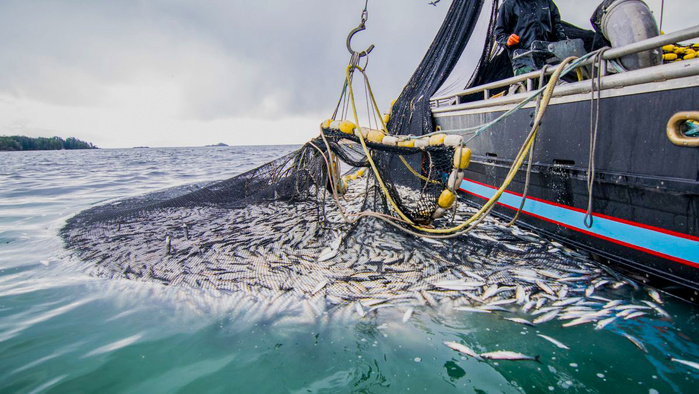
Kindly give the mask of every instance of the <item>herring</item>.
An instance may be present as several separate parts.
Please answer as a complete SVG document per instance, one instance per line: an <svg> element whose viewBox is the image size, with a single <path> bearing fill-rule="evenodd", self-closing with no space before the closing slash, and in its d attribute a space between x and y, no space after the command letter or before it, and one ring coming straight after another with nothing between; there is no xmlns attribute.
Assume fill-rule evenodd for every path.
<svg viewBox="0 0 699 394"><path fill-rule="evenodd" d="M444 344L445 345L453 350L466 355L477 359L482 360L482 357L473 351L473 350L466 346L462 344L455 342L449 341L445 341Z"/></svg>
<svg viewBox="0 0 699 394"><path fill-rule="evenodd" d="M541 334L537 334L538 336L547 340L552 343L558 347L563 349L570 350L570 348L564 344L557 340L545 335Z"/></svg>
<svg viewBox="0 0 699 394"><path fill-rule="evenodd" d="M506 320L521 324L527 325L529 326L533 326L535 325L531 322L527 320L520 318L503 318Z"/></svg>
<svg viewBox="0 0 699 394"><path fill-rule="evenodd" d="M618 317L614 316L606 319L604 319L602 320L597 323L595 328L596 330L600 330L612 322Z"/></svg>
<svg viewBox="0 0 699 394"><path fill-rule="evenodd" d="M648 353L648 352L644 344L634 337L628 334L624 333L621 334L628 339L630 341L639 349L646 353Z"/></svg>
<svg viewBox="0 0 699 394"><path fill-rule="evenodd" d="M535 361L539 362L539 355L534 357L528 356L523 354L510 351L493 351L495 352L483 353L479 355L484 359L497 360L525 361Z"/></svg>
<svg viewBox="0 0 699 394"><path fill-rule="evenodd" d="M679 359L673 357L669 357L671 361L686 365L696 369L699 369L699 363L691 361Z"/></svg>

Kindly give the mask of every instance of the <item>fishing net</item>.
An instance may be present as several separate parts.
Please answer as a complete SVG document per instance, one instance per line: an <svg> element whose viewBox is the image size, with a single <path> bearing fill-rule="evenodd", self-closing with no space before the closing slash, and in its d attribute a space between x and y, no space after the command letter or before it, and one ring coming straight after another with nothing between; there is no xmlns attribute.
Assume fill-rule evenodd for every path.
<svg viewBox="0 0 699 394"><path fill-rule="evenodd" d="M365 71L358 65L360 57L352 56L340 100L332 118L322 123L320 135L298 150L245 173L217 182L183 186L93 207L69 219L61 232L67 249L97 275L230 292L264 300L306 300L316 315L328 308L351 306L360 316L382 306L408 304L451 305L482 304L498 294L541 306L555 296L613 282L624 284L613 274L597 267L578 252L542 240L526 231L504 225L481 210L456 202L456 191L470 156L460 137L434 133L428 100L444 80L472 33L484 2L472 0L453 1L446 20L430 50L394 107L388 125L378 112ZM360 127L354 94L354 74L361 74L369 110L364 117L369 127ZM480 59L484 62L491 48L487 44Z"/></svg>

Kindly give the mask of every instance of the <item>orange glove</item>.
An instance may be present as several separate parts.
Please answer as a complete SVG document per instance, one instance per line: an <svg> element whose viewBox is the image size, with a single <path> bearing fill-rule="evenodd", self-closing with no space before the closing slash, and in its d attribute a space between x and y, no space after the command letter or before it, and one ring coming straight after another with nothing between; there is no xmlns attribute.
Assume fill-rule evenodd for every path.
<svg viewBox="0 0 699 394"><path fill-rule="evenodd" d="M519 36L515 34L511 34L508 39L507 42L507 46L510 47L519 44L520 40L520 38Z"/></svg>

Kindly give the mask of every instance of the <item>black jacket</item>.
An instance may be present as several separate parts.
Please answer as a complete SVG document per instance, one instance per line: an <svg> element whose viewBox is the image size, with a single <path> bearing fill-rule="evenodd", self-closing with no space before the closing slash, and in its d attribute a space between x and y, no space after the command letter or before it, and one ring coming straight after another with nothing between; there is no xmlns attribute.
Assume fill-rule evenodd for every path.
<svg viewBox="0 0 699 394"><path fill-rule="evenodd" d="M552 0L505 0L500 9L494 31L497 42L511 51L517 49L529 49L534 40L548 41L559 41L567 39L560 21L560 12ZM513 33L520 36L520 43L510 48L506 47L508 38Z"/></svg>

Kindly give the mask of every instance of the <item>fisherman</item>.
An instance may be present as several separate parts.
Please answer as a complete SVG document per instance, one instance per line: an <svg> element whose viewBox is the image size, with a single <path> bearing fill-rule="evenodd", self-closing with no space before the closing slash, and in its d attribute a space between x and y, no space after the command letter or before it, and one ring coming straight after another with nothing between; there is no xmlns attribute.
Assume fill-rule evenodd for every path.
<svg viewBox="0 0 699 394"><path fill-rule="evenodd" d="M531 56L526 56L514 59L516 55L529 51L534 41L560 41L568 39L562 26L559 10L552 0L505 0L500 9L494 31L497 42L507 50L512 63L514 74L519 75L540 69L544 62Z"/></svg>

